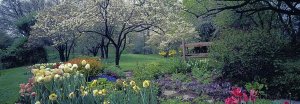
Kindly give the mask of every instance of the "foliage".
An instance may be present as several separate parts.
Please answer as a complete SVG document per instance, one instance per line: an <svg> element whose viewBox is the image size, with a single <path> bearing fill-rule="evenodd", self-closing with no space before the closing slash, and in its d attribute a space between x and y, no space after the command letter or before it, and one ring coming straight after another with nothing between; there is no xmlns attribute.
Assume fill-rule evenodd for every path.
<svg viewBox="0 0 300 104"><path fill-rule="evenodd" d="M44 48L42 47L35 47L29 48L25 45L27 41L27 39L25 38L18 38L20 39L16 39L12 45L4 51L2 51L3 55L2 53L1 61L4 68L10 68L20 66L37 63L42 63L47 61L47 54Z"/></svg>
<svg viewBox="0 0 300 104"><path fill-rule="evenodd" d="M206 84L212 81L213 80L212 77L213 73L212 72L209 68L208 62L205 60L192 60L187 63L192 67L192 72L191 72L194 78L196 78L199 82L206 83Z"/></svg>
<svg viewBox="0 0 300 104"><path fill-rule="evenodd" d="M192 80L186 75L182 73L173 73L171 77L171 79L176 81L177 80L183 82L188 82Z"/></svg>
<svg viewBox="0 0 300 104"><path fill-rule="evenodd" d="M13 43L13 42L12 38L7 35L7 34L0 32L0 50L4 50L5 49Z"/></svg>
<svg viewBox="0 0 300 104"><path fill-rule="evenodd" d="M191 104L189 102L185 102L181 101L178 99L164 99L166 100L162 100L161 99L160 104Z"/></svg>
<svg viewBox="0 0 300 104"><path fill-rule="evenodd" d="M91 76L95 76L102 72L103 72L105 65L101 62L102 61L98 59L100 58L92 57L85 57L87 58L81 57L83 58L76 58L69 60L71 61L69 61L65 63L77 64L78 66L78 71L79 71L85 74L86 75ZM85 68L86 64L82 64L82 61L85 60L87 64L88 63L90 66L90 70L86 70Z"/></svg>
<svg viewBox="0 0 300 104"><path fill-rule="evenodd" d="M228 29L230 30L222 31L223 35L217 40L215 40L213 45L210 49L210 58L211 56L210 64L216 68L217 68L220 73L226 78L230 79L235 82L241 82L262 81L270 81L276 73L276 69L278 65L280 55L280 51L285 45L285 39L278 35L275 31L271 33L266 32L262 30L256 29L248 31L236 30ZM235 78L239 78L238 80Z"/></svg>

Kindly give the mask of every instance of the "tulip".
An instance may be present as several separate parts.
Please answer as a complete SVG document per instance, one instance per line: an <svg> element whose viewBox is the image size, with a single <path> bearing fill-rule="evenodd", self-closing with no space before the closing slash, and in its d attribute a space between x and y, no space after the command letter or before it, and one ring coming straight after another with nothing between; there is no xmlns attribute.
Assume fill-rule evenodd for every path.
<svg viewBox="0 0 300 104"><path fill-rule="evenodd" d="M242 97L243 95L243 94L240 88L236 87L234 87L232 91L230 91L232 95L234 95L236 97Z"/></svg>
<svg viewBox="0 0 300 104"><path fill-rule="evenodd" d="M90 69L90 64L86 64L85 69Z"/></svg>
<svg viewBox="0 0 300 104"><path fill-rule="evenodd" d="M82 60L81 64L84 65L88 64L87 63L86 60Z"/></svg>

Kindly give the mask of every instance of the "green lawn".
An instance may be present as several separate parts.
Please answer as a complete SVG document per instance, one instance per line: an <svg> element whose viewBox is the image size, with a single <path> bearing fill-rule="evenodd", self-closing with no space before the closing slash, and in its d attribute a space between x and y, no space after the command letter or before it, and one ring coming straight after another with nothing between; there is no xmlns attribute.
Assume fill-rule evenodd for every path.
<svg viewBox="0 0 300 104"><path fill-rule="evenodd" d="M18 96L19 88L19 84L22 83L27 82L28 79L30 75L26 67L18 67L20 68L16 68L5 70L0 70L0 100L1 104L12 104L16 101L17 101L19 94Z"/></svg>
<svg viewBox="0 0 300 104"><path fill-rule="evenodd" d="M30 76L28 73L29 73L29 70L26 69L26 67L20 67L16 68L8 69L4 70L0 70L0 86L1 84L0 91L0 100L1 104L11 104L15 102L18 98L19 84L22 83L26 82L27 80ZM166 59L162 57L157 55L149 55L129 54L123 54L121 58L120 65L122 69L126 70L130 70L136 66L137 64L141 64L151 62L164 60ZM110 58L103 61L109 65L114 65L114 60L113 55L109 57ZM49 55L51 59L49 60L52 62L58 58L59 57L53 57L56 55Z"/></svg>

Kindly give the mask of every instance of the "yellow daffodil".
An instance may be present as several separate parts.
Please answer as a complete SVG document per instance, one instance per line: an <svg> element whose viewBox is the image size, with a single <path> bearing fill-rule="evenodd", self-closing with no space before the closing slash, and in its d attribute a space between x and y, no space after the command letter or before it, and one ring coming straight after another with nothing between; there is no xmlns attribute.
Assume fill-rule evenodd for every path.
<svg viewBox="0 0 300 104"><path fill-rule="evenodd" d="M135 86L136 85L135 81L131 80L130 83L131 86Z"/></svg>
<svg viewBox="0 0 300 104"><path fill-rule="evenodd" d="M87 96L88 94L88 92L87 91L83 91L81 95L83 96Z"/></svg>
<svg viewBox="0 0 300 104"><path fill-rule="evenodd" d="M106 100L104 100L103 104L110 104L110 102Z"/></svg>
<svg viewBox="0 0 300 104"><path fill-rule="evenodd" d="M143 83L143 87L146 88L150 86L150 81L149 80L145 80Z"/></svg>
<svg viewBox="0 0 300 104"><path fill-rule="evenodd" d="M135 85L134 87L133 85L133 90L137 92L141 89L139 87Z"/></svg>
<svg viewBox="0 0 300 104"><path fill-rule="evenodd" d="M35 104L41 104L40 101L36 101Z"/></svg>
<svg viewBox="0 0 300 104"><path fill-rule="evenodd" d="M93 90L93 96L98 96L99 95L98 90Z"/></svg>
<svg viewBox="0 0 300 104"><path fill-rule="evenodd" d="M89 70L90 68L90 64L86 64L85 67L85 69Z"/></svg>
<svg viewBox="0 0 300 104"><path fill-rule="evenodd" d="M84 65L86 65L88 63L84 60L82 60L81 64Z"/></svg>
<svg viewBox="0 0 300 104"><path fill-rule="evenodd" d="M70 98L74 98L75 96L74 92L72 92L67 96Z"/></svg>
<svg viewBox="0 0 300 104"><path fill-rule="evenodd" d="M57 100L57 95L55 93L51 93L53 94L49 95L49 100L53 101Z"/></svg>
<svg viewBox="0 0 300 104"><path fill-rule="evenodd" d="M93 80L91 84L90 83L90 87L95 87L97 84L97 80Z"/></svg>
<svg viewBox="0 0 300 104"><path fill-rule="evenodd" d="M102 90L102 95L106 95L107 93L106 89L102 89L101 92Z"/></svg>
<svg viewBox="0 0 300 104"><path fill-rule="evenodd" d="M127 82L125 81L123 81L123 85L124 87L128 86Z"/></svg>

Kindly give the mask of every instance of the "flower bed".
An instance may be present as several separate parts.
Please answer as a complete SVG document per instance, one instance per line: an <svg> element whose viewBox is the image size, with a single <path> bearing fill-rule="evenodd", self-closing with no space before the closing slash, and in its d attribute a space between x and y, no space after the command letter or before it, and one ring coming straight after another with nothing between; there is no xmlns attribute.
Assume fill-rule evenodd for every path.
<svg viewBox="0 0 300 104"><path fill-rule="evenodd" d="M17 103L36 104L84 104L82 103L89 104L95 103L98 104L109 104L107 103L116 104L125 104L123 103L131 104L135 103L142 104L152 104L158 102L157 97L157 89L154 84L151 83L151 81L147 80L140 82L121 80L119 79L115 82L107 81L107 79L105 78L96 79L90 82L87 81L85 74L83 74L77 69L86 70L90 70L89 62L83 60L81 65L73 64L69 63L63 64L64 63L54 64L43 64L35 65L31 71L33 75L33 77L29 79L28 83L24 84L20 84L20 99Z"/></svg>

